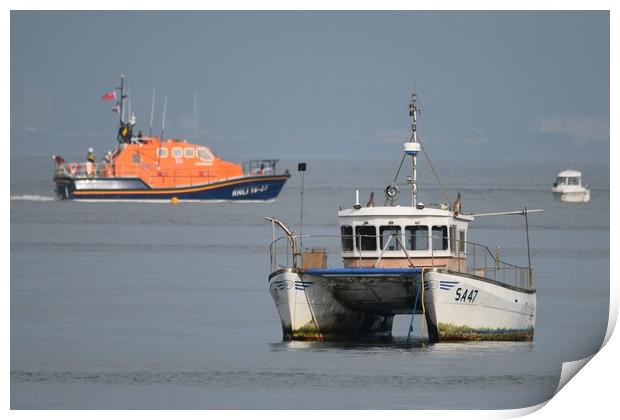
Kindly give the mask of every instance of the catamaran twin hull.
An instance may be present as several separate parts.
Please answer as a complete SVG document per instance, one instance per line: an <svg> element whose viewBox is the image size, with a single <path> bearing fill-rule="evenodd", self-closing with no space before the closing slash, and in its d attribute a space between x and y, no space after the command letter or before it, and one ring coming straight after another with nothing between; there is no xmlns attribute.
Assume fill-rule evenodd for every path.
<svg viewBox="0 0 620 420"><path fill-rule="evenodd" d="M269 201L275 199L290 175L282 174L283 175L259 176L250 176L198 185L170 188L151 188L138 178L86 178L58 177L54 178L57 196L62 199L109 201L169 200L173 198L190 201Z"/></svg>
<svg viewBox="0 0 620 420"><path fill-rule="evenodd" d="M535 290L516 287L482 277L438 269L424 271L419 268L372 269L344 268L340 269L282 269L271 274L269 281L269 288L281 318L284 339L339 339L369 337L389 337L392 332L393 315L417 313L425 316L430 341L490 340L499 341L532 341L534 332L536 297ZM416 306L415 299L417 293L419 301Z"/></svg>

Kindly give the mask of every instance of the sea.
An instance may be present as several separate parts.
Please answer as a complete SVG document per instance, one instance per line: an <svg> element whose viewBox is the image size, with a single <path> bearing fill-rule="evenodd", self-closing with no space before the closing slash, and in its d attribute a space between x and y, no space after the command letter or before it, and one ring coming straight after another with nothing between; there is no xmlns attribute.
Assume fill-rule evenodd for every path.
<svg viewBox="0 0 620 420"><path fill-rule="evenodd" d="M309 342L283 341L279 317L268 290L269 246L274 231L263 217L276 217L304 234L338 235L337 210L353 206L357 189L364 205L373 191L377 204L383 204L385 187L392 182L401 158L397 154L394 159L325 157L305 160L302 218L297 160L283 159L277 169L289 169L292 175L276 201L268 203L92 203L55 200L50 157L12 156L10 190L10 404L12 409L510 409L537 405L554 396L564 362L582 359L598 351L606 333L610 295L610 213L609 162L575 164L592 188L589 204L570 204L554 200L550 188L558 172L571 166L557 162L433 161L447 199L426 161L419 162L419 199L428 205L453 201L460 191L463 211L472 213L544 208L544 212L529 215L529 236L537 299L536 333L533 342L494 342L428 343L417 316L413 321L413 336L407 340L411 316L397 316L391 341ZM478 218L470 227L468 240L500 248L502 260L527 266L527 244L522 215ZM405 178L411 169L407 161L399 179L401 205L411 201Z"/></svg>

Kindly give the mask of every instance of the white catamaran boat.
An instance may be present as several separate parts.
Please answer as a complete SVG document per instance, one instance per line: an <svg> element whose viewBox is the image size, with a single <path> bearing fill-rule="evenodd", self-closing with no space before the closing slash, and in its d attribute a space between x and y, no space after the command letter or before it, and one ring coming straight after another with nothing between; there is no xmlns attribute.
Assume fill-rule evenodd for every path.
<svg viewBox="0 0 620 420"><path fill-rule="evenodd" d="M555 181L551 190L555 197L565 202L581 203L590 202L590 188L586 185L582 185L581 172L571 169L562 171L559 173Z"/></svg>
<svg viewBox="0 0 620 420"><path fill-rule="evenodd" d="M395 181L406 158L412 158L413 172L407 180L411 187L411 204L405 206L397 205L398 188L394 182L386 188L386 198L384 206L375 206L373 195L365 208L359 204L359 192L354 207L338 211L340 234L334 238L341 246L336 261L344 266L330 267L327 243L333 238L296 235L282 222L274 218L265 218L275 226L282 228L286 235L272 241L270 248L271 262L269 289L279 313L285 340L320 340L391 336L394 315L409 314L419 314L425 319L429 341L472 340L495 340L524 341L533 340L536 309L536 292L533 287L531 262L524 268L503 262L485 246L467 241L468 227L475 217L512 214L524 215L527 234L527 214L543 210L532 210L479 214L465 214L461 212L460 193L454 205L426 206L417 199L416 168L418 153L424 150L416 132L417 98L413 93L409 112L412 119L412 139L404 145L404 154ZM302 210L303 216L303 172L301 172ZM314 247L315 241L325 241L322 248ZM305 164L300 164L299 171L305 171ZM529 237L528 233L527 238L529 263Z"/></svg>

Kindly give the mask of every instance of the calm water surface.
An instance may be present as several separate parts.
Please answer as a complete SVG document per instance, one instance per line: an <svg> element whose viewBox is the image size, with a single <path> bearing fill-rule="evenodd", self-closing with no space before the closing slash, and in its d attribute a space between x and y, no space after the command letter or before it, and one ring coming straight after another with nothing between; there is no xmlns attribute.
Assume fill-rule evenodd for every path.
<svg viewBox="0 0 620 420"><path fill-rule="evenodd" d="M262 217L275 216L297 227L299 218L299 184L295 162L279 162L294 173L275 203L256 204L225 203L213 204L83 203L54 201L50 158L13 158L11 162L11 408L16 409L127 409L238 408L339 409L519 408L543 402L553 394L558 382L562 362L586 357L599 349L607 326L609 295L609 163L580 166L592 188L592 202L578 206L554 201L548 188L563 165L532 163L435 163L452 200L461 190L465 212L545 208L545 212L530 218L538 307L535 340L530 343L425 343L421 336L406 342L410 316L395 319L393 341L338 343L282 342L278 315L267 288L271 226ZM352 205L357 188L364 203L372 190L381 203L383 188L390 182L399 161L330 160L308 161L305 195L304 234L337 234L337 208ZM478 219L471 227L469 240L501 247L504 259L524 265L527 261L522 216ZM421 166L420 199L428 203L443 201L428 167Z"/></svg>

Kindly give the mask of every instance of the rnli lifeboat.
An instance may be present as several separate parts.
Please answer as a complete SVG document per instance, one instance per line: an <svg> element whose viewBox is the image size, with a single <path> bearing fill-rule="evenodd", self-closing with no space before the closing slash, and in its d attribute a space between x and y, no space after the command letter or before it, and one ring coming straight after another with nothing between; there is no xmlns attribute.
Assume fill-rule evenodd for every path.
<svg viewBox="0 0 620 420"><path fill-rule="evenodd" d="M66 162L61 156L54 156L55 167L54 178L57 196L61 199L88 200L164 200L201 201L205 200L224 201L269 201L275 199L290 176L288 171L277 175L275 159L255 160L239 164L221 159L207 146L195 144L181 139L163 139L150 136L134 135L135 118L130 117L126 123L122 117L122 105L125 97L121 80L119 108L120 124L117 147L106 155L102 163L93 162L92 158L86 162Z"/></svg>

